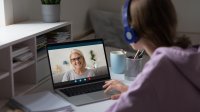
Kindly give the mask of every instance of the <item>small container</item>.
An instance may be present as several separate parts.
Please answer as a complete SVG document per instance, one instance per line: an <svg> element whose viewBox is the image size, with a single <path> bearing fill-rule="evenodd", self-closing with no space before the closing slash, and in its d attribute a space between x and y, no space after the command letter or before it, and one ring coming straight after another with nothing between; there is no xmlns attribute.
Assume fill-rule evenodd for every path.
<svg viewBox="0 0 200 112"><path fill-rule="evenodd" d="M58 4L54 4L56 5L50 4L52 5L42 5L42 17L44 22L49 23L59 22L60 20L60 5Z"/></svg>
<svg viewBox="0 0 200 112"><path fill-rule="evenodd" d="M117 74L123 74L125 69L125 65L126 67L125 62L125 56L123 52L121 51L111 51L110 54L110 61L111 69L112 73Z"/></svg>
<svg viewBox="0 0 200 112"><path fill-rule="evenodd" d="M125 75L125 80L132 81L133 81L138 74L142 71L144 63L143 65L143 58L135 59L132 57L127 57L126 60Z"/></svg>

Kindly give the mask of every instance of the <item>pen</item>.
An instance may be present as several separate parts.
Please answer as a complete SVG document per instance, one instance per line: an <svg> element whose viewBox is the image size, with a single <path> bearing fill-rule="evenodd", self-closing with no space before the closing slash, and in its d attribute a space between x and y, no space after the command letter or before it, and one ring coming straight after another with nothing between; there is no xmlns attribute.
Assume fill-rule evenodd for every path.
<svg viewBox="0 0 200 112"><path fill-rule="evenodd" d="M137 50L136 55L135 53L134 59L136 59L137 58L140 51L141 50Z"/></svg>
<svg viewBox="0 0 200 112"><path fill-rule="evenodd" d="M138 58L142 58L144 54L144 50L143 50L139 53Z"/></svg>

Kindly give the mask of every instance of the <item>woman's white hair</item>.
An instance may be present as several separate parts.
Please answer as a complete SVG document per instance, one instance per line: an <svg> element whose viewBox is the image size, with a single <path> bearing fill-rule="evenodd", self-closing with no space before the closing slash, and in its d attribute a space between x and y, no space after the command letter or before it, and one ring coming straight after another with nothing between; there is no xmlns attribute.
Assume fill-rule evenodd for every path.
<svg viewBox="0 0 200 112"><path fill-rule="evenodd" d="M70 61L71 64L71 56L72 54L76 54L80 55L83 59L84 67L86 67L86 62L83 54L80 50L76 49L73 49L70 53L69 57Z"/></svg>

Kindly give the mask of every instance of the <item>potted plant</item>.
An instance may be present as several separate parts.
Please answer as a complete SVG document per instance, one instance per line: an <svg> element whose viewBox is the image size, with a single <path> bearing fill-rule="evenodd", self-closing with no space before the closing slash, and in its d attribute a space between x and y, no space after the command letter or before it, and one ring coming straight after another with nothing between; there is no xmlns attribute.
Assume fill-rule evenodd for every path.
<svg viewBox="0 0 200 112"><path fill-rule="evenodd" d="M61 0L41 0L42 6L42 17L44 22L52 23L53 22L59 22L60 20L60 4Z"/></svg>
<svg viewBox="0 0 200 112"><path fill-rule="evenodd" d="M96 57L96 56L93 50L89 50L91 51L89 52L91 57L90 58L92 62L92 67L90 68L97 68Z"/></svg>

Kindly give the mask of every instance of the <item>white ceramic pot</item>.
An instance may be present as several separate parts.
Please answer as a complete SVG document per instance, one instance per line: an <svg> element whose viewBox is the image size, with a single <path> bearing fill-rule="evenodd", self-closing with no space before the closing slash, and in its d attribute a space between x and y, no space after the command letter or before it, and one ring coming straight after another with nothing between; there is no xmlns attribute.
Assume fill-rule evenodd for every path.
<svg viewBox="0 0 200 112"><path fill-rule="evenodd" d="M48 23L59 22L60 20L60 5L58 4L54 5L42 5L42 15L43 21Z"/></svg>

